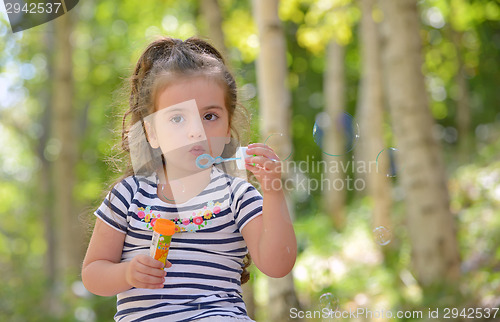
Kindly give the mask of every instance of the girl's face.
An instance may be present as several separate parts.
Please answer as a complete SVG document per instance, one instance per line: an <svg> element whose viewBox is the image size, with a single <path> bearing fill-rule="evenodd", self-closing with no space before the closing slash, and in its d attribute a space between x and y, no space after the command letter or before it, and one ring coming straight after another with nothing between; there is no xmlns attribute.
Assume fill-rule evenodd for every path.
<svg viewBox="0 0 500 322"><path fill-rule="evenodd" d="M215 157L221 155L225 144L229 142L230 137L229 118L224 99L224 88L214 81L203 77L194 77L196 78L183 79L166 87L163 91L160 91L156 101L157 110L153 115L151 124L146 124L149 140L153 148L160 147L167 161L167 167L175 166L185 170L199 170L196 166L196 158L202 154L209 154Z"/></svg>

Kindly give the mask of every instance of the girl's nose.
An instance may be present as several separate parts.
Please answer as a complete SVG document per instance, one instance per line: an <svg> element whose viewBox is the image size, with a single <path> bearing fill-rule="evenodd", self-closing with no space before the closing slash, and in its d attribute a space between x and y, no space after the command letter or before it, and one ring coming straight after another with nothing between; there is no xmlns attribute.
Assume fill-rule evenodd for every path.
<svg viewBox="0 0 500 322"><path fill-rule="evenodd" d="M203 126L200 122L193 122L197 124L191 124L190 129L188 135L190 139L201 139L205 137L205 132Z"/></svg>

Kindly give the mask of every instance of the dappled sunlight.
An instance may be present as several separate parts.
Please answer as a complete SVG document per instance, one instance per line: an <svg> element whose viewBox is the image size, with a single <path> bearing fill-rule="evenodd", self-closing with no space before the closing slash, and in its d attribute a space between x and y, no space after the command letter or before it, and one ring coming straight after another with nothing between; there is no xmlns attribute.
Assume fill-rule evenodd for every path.
<svg viewBox="0 0 500 322"><path fill-rule="evenodd" d="M249 268L251 293L240 298L239 279L230 278L235 296L251 315L253 297L256 322L274 322L273 311L293 320L285 310L296 304L298 309L330 313L359 311L362 317L305 317L305 321L408 322L431 320L430 310L442 310L432 321L444 321L442 308L500 308L500 95L500 3L496 0L408 0L403 11L399 0L350 0L166 1L81 1L71 11L71 24L62 25L64 15L46 23L14 33L6 6L0 5L0 182L0 321L109 321L117 311L117 297L96 296L83 286L81 265L95 220L93 213L106 196L116 196L112 217L135 215L139 218L153 209L128 199L134 184L109 194L111 184L126 174L127 163L137 172L154 159L169 175L148 196L159 192L176 207L186 191L195 196L200 182L191 178L192 187L176 186L172 166L206 170L214 165L262 190L256 178L241 165L243 153L211 153L195 148L191 162L182 162L177 153L189 145L173 138L180 130L158 135L161 148L152 148L153 139L146 136L147 116L127 118L140 135L136 141L120 141L136 132L121 133L123 112L135 105L129 84L142 96L141 102L155 110L150 95L171 86L132 72L145 44L164 35L185 40L193 35L214 43L235 79L236 99L231 113L240 114L229 132L247 131L230 143L236 147L262 142L276 152L269 165L281 160L281 174L273 182L288 195L279 212L289 208L297 241L297 256L292 279L270 279L253 264ZM210 237L196 245L204 255L195 259L207 265L207 270L174 272L177 276L198 275L202 282L215 266L223 266L209 250L219 244ZM202 216L180 218L191 228L202 219L219 218L220 205L207 203ZM292 245L289 241L270 256L275 261L280 250L291 259ZM199 288L200 294L216 287L196 281L185 288ZM274 224L274 238L291 225L286 211L286 224ZM238 236L238 250L244 255L251 239ZM155 48L155 57L169 55L169 47ZM254 4L272 5L258 14ZM214 273L214 284L228 276ZM232 190L213 197L232 198ZM129 251L123 247L121 261L128 259ZM127 233L137 233L127 220ZM158 307L172 303L161 298ZM239 265L229 273L239 275ZM401 311L404 317L388 317ZM267 241L266 250L277 244ZM229 207L226 214L238 213ZM451 284L445 279L454 274Z"/></svg>
<svg viewBox="0 0 500 322"><path fill-rule="evenodd" d="M354 265L360 264L373 265L378 265L382 263L383 258L380 251L380 248L376 248L377 245L375 244L371 235L364 230L356 230L343 242L342 251L343 256L349 264Z"/></svg>
<svg viewBox="0 0 500 322"><path fill-rule="evenodd" d="M344 309L381 305L388 308L393 301L393 290L390 290L390 276L385 274L382 266L383 262L382 246L377 244L366 218L369 218L369 208L358 204L355 211L349 212L347 225L349 229L342 233L329 230L317 229L317 222L329 223L330 221L318 214L314 220L299 221L295 223L300 244L308 245L300 253L293 271L300 299L306 307L313 309L319 305L319 297L326 292L334 294L339 302L339 306ZM409 293L417 292L414 283L408 282ZM313 236L307 231L316 231L314 239L300 240L306 236Z"/></svg>

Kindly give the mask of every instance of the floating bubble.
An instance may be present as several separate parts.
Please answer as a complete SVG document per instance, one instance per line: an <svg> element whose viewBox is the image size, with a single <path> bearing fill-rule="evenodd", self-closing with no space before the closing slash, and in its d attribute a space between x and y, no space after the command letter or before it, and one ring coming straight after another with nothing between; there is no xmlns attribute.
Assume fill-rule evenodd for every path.
<svg viewBox="0 0 500 322"><path fill-rule="evenodd" d="M396 162L396 154L399 153L399 150L393 147L389 147L391 148L384 149L379 152L377 156L376 161L377 173L385 174L388 177L396 177L398 170Z"/></svg>
<svg viewBox="0 0 500 322"><path fill-rule="evenodd" d="M240 90L241 91L240 96L243 101L251 100L251 99L255 98L256 94L257 94L257 90L255 85L251 83L246 83L248 84L243 85Z"/></svg>
<svg viewBox="0 0 500 322"><path fill-rule="evenodd" d="M283 151L279 148L286 142L282 142L285 138L283 133L272 133L265 139L263 143L267 145L272 149L273 149L281 161L284 161L288 159L292 155L292 151L291 150L287 151Z"/></svg>
<svg viewBox="0 0 500 322"><path fill-rule="evenodd" d="M321 295L319 301L321 309L321 310L326 309L334 311L337 311L339 307L339 303L338 299L328 292Z"/></svg>
<svg viewBox="0 0 500 322"><path fill-rule="evenodd" d="M95 312L91 309L86 307L80 306L79 306L75 309L74 314L74 316L77 321L94 321L96 320L96 316Z"/></svg>
<svg viewBox="0 0 500 322"><path fill-rule="evenodd" d="M384 246L390 243L392 238L392 234L390 230L387 228L383 226L378 226L380 227L377 227L373 230L375 242L380 246Z"/></svg>
<svg viewBox="0 0 500 322"><path fill-rule="evenodd" d="M92 295L85 287L82 281L76 281L72 283L71 288L74 294L78 296L79 297L86 298L90 298Z"/></svg>
<svg viewBox="0 0 500 322"><path fill-rule="evenodd" d="M326 112L317 113L313 131L313 136L314 140L324 153L331 156L340 156L352 151L359 136L359 127L352 116L349 114L344 112L337 115L334 119ZM333 139L332 146L326 146L325 144L329 137ZM336 143L335 141L342 142L344 143Z"/></svg>

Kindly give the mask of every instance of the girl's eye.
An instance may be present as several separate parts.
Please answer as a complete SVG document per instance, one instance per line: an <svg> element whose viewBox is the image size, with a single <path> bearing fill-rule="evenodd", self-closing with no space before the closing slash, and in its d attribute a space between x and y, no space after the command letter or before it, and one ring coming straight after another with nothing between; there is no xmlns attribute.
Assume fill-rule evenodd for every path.
<svg viewBox="0 0 500 322"><path fill-rule="evenodd" d="M220 117L217 114L213 113L207 113L204 117L204 119L210 121L214 121L218 119Z"/></svg>
<svg viewBox="0 0 500 322"><path fill-rule="evenodd" d="M176 115L174 116L169 120L173 123L179 123L183 121L185 119L180 115Z"/></svg>

